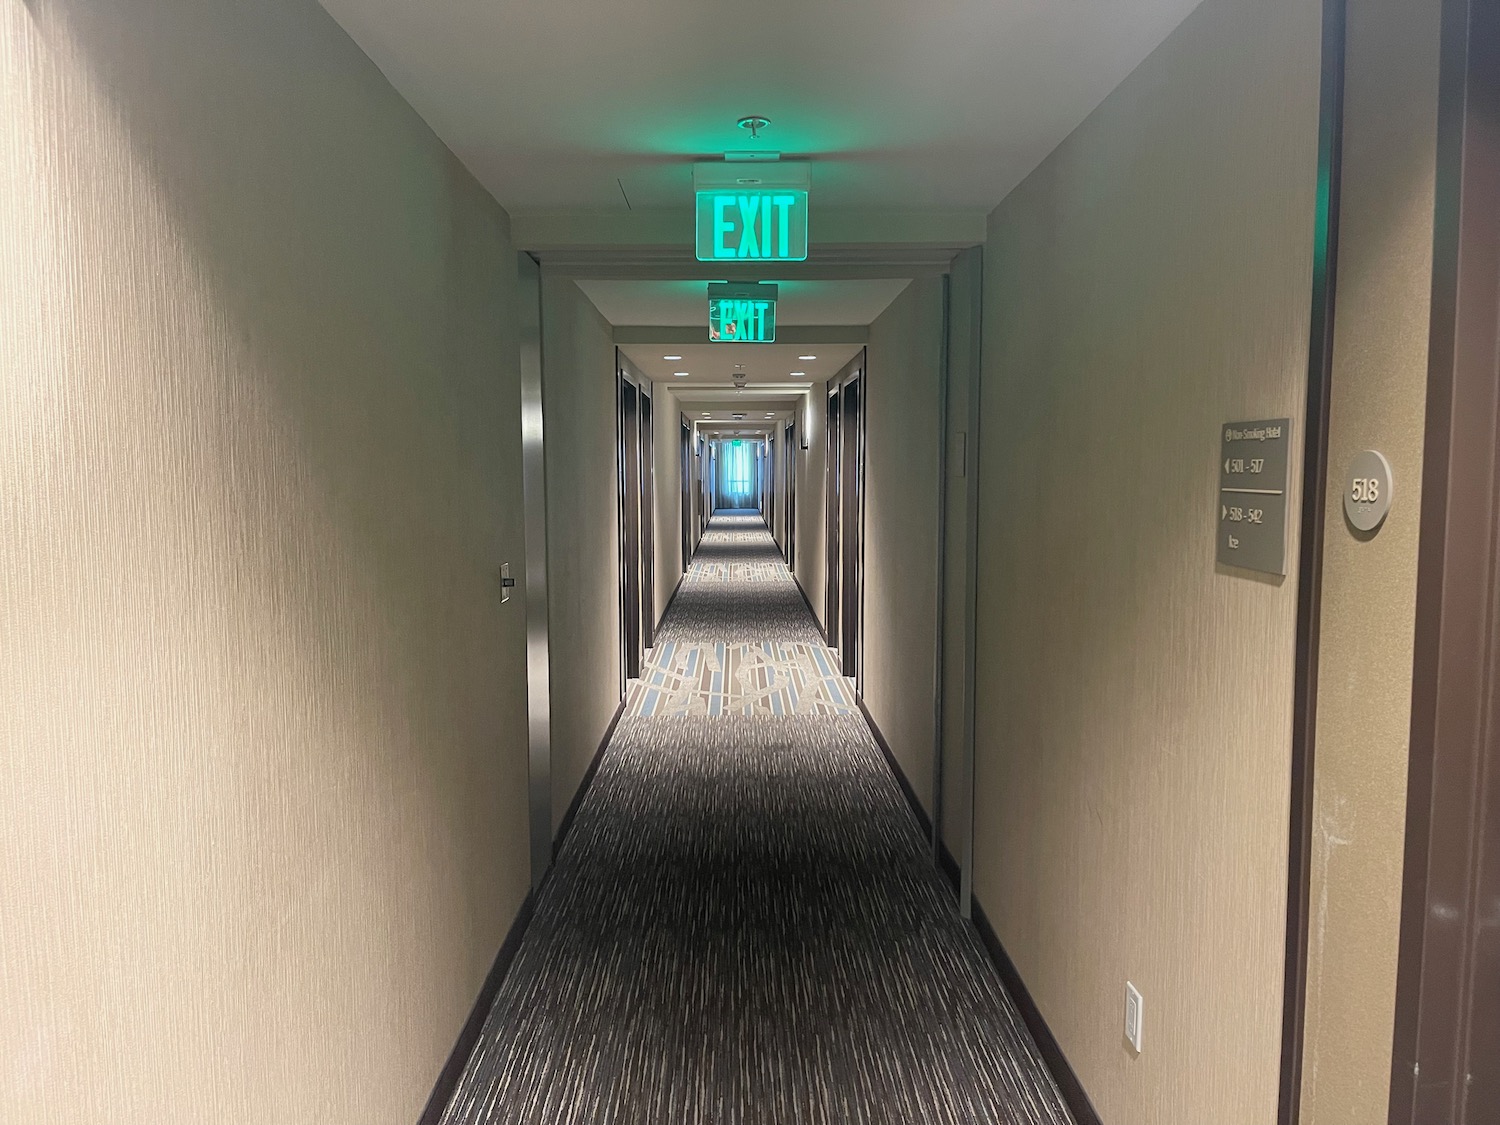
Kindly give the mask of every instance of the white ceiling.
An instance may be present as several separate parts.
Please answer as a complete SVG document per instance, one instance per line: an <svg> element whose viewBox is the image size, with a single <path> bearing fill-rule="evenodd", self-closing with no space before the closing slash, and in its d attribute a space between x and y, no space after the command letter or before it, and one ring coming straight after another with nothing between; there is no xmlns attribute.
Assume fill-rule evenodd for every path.
<svg viewBox="0 0 1500 1125"><path fill-rule="evenodd" d="M991 208L1085 117L1196 5L1197 0L945 0L938 4L869 0L859 4L771 0L736 6L685 0L325 0L325 6L501 203L513 210L680 208L691 206L690 159L746 148L774 149L814 160L814 207ZM756 145L733 122L751 112L769 116L774 123Z"/></svg>
<svg viewBox="0 0 1500 1125"><path fill-rule="evenodd" d="M621 351L650 379L667 384L678 395L711 391L723 395L734 395L732 375L741 364L750 391L767 393L774 391L801 393L802 388L833 376L860 351L862 344L711 344L706 342L699 344L621 344ZM680 355L681 360L665 360L665 355ZM815 355L814 360L802 360L802 355ZM689 373L684 378L676 375L680 370ZM804 373L805 377L794 376L794 372Z"/></svg>
<svg viewBox="0 0 1500 1125"><path fill-rule="evenodd" d="M655 281L581 280L576 282L607 321L616 326L703 326L706 334L708 320L707 283L700 281ZM909 279L869 279L861 280L778 282L777 323L783 326L860 326L872 323L910 283Z"/></svg>

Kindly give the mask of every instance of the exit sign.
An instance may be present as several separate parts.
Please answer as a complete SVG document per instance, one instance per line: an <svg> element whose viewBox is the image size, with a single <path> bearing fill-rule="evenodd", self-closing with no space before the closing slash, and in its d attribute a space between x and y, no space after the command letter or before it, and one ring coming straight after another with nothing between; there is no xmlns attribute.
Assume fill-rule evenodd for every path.
<svg viewBox="0 0 1500 1125"><path fill-rule="evenodd" d="M758 262L801 261L807 258L808 195L806 191L743 189L731 191L697 192L697 259L705 261L753 261Z"/></svg>
<svg viewBox="0 0 1500 1125"><path fill-rule="evenodd" d="M776 336L776 303L779 287L773 284L714 283L709 285L709 342L742 343L774 343Z"/></svg>
<svg viewBox="0 0 1500 1125"><path fill-rule="evenodd" d="M775 302L728 299L711 299L709 305L709 337L711 342L766 343L776 341Z"/></svg>
<svg viewBox="0 0 1500 1125"><path fill-rule="evenodd" d="M782 262L806 260L808 253L809 176L806 164L722 164L695 165L696 223L696 257L702 261Z"/></svg>

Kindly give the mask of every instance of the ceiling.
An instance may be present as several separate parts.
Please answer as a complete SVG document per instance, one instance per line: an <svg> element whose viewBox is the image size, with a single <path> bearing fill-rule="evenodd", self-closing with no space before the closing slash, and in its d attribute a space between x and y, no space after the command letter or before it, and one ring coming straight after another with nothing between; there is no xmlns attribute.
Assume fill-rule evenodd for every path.
<svg viewBox="0 0 1500 1125"><path fill-rule="evenodd" d="M760 392L782 389L802 394L801 388L832 377L860 351L862 345L856 344L621 344L621 350L648 378L667 384L678 395L713 393L734 395L731 379L737 365L742 365L749 389ZM666 360L667 355L682 356L680 360ZM817 357L809 361L800 358L806 354ZM678 377L677 372L688 372L687 377ZM791 373L805 372L805 378Z"/></svg>
<svg viewBox="0 0 1500 1125"><path fill-rule="evenodd" d="M323 0L324 5L500 202L513 211L672 209L691 206L690 161L738 149L769 149L813 160L814 208L992 208L1196 7L1197 0L952 0L933 6L902 0L865 0L859 5L770 0L739 6L693 0ZM757 143L734 123L752 112L773 120Z"/></svg>
<svg viewBox="0 0 1500 1125"><path fill-rule="evenodd" d="M784 425L786 421L802 409L803 399L781 399L747 404L742 403L729 407L718 404L684 403L682 412L708 436L738 436L767 433ZM745 415L745 419L734 419L736 413Z"/></svg>
<svg viewBox="0 0 1500 1125"><path fill-rule="evenodd" d="M829 281L778 281L777 321L780 326L860 326L872 323L910 283L910 279L866 279ZM676 281L582 280L576 282L608 322L617 326L703 326L707 332L708 314L706 282L700 281Z"/></svg>

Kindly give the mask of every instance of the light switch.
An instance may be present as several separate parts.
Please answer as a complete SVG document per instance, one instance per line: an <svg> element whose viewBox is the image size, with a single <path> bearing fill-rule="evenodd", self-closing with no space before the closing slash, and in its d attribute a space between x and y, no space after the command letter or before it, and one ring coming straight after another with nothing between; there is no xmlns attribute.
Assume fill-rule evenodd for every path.
<svg viewBox="0 0 1500 1125"><path fill-rule="evenodd" d="M1138 1055L1142 1049L1143 998L1133 984L1126 981L1125 1027L1125 1037Z"/></svg>

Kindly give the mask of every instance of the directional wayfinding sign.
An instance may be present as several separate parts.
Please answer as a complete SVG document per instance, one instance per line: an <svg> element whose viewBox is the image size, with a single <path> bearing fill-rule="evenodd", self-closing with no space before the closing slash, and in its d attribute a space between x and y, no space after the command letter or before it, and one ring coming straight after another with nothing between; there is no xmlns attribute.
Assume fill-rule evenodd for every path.
<svg viewBox="0 0 1500 1125"><path fill-rule="evenodd" d="M696 225L696 257L702 261L780 262L806 260L808 253L809 179L807 165L773 163L755 164L714 163L695 165Z"/></svg>
<svg viewBox="0 0 1500 1125"><path fill-rule="evenodd" d="M1287 490L1291 421L1284 419L1224 423L1221 432L1217 560L1220 564L1279 575L1286 575Z"/></svg>

